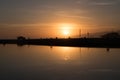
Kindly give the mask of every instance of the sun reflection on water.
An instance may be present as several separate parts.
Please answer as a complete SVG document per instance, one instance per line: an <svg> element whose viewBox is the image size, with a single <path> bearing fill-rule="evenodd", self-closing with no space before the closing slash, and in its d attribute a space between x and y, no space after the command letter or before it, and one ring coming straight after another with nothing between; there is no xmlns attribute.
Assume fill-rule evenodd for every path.
<svg viewBox="0 0 120 80"><path fill-rule="evenodd" d="M61 60L68 61L75 59L77 59L79 53L79 49L68 47L54 47L55 54L57 55L57 58L58 56ZM56 51L57 51L58 52L56 52Z"/></svg>

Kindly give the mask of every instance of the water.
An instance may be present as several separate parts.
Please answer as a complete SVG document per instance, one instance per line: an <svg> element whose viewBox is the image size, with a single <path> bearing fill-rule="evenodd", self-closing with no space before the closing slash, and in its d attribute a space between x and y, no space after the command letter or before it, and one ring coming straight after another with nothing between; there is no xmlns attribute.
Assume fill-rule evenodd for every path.
<svg viewBox="0 0 120 80"><path fill-rule="evenodd" d="M89 48L69 47L58 47L40 46L30 46L26 45L26 46L19 47L16 45L4 45L6 46L0 45L0 80L120 80L120 49L113 49L97 48Z"/></svg>

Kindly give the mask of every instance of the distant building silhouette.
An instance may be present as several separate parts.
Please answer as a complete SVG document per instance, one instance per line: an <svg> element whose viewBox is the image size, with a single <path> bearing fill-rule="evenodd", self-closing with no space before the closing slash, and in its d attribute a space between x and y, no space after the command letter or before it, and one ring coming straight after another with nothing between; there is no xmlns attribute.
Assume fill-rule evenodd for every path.
<svg viewBox="0 0 120 80"><path fill-rule="evenodd" d="M103 38L120 38L120 34L116 32L110 32L112 33L107 33L101 36Z"/></svg>
<svg viewBox="0 0 120 80"><path fill-rule="evenodd" d="M23 46L25 44L26 38L22 36L18 36L20 37L17 37L17 45L19 46Z"/></svg>
<svg viewBox="0 0 120 80"><path fill-rule="evenodd" d="M23 41L27 39L26 38L22 36L21 36L17 37L18 42L19 41Z"/></svg>

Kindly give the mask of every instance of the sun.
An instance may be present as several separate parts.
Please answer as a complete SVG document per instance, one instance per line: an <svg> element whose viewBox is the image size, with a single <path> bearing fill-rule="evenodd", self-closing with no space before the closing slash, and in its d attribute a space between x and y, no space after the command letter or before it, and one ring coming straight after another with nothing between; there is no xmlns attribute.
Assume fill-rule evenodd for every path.
<svg viewBox="0 0 120 80"><path fill-rule="evenodd" d="M70 31L69 33L69 30L65 29L67 30L63 30L63 34L65 35L69 35Z"/></svg>
<svg viewBox="0 0 120 80"><path fill-rule="evenodd" d="M73 25L69 23L61 23L60 25L59 23L60 30L62 35L67 37L70 36L71 32L71 27L72 29Z"/></svg>

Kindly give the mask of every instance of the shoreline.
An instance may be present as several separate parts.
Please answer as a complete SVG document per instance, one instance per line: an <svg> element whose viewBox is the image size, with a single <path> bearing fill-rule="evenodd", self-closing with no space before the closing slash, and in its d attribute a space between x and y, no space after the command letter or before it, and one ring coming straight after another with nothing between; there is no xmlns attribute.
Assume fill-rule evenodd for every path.
<svg viewBox="0 0 120 80"><path fill-rule="evenodd" d="M29 45L40 45L55 46L64 46L79 47L94 47L98 48L96 47L101 48L120 48L120 38L71 38L65 39L67 38L63 39L65 38L57 39L50 38L46 39L2 39L0 40L0 44L5 44L3 45L8 44L17 44L18 46Z"/></svg>

